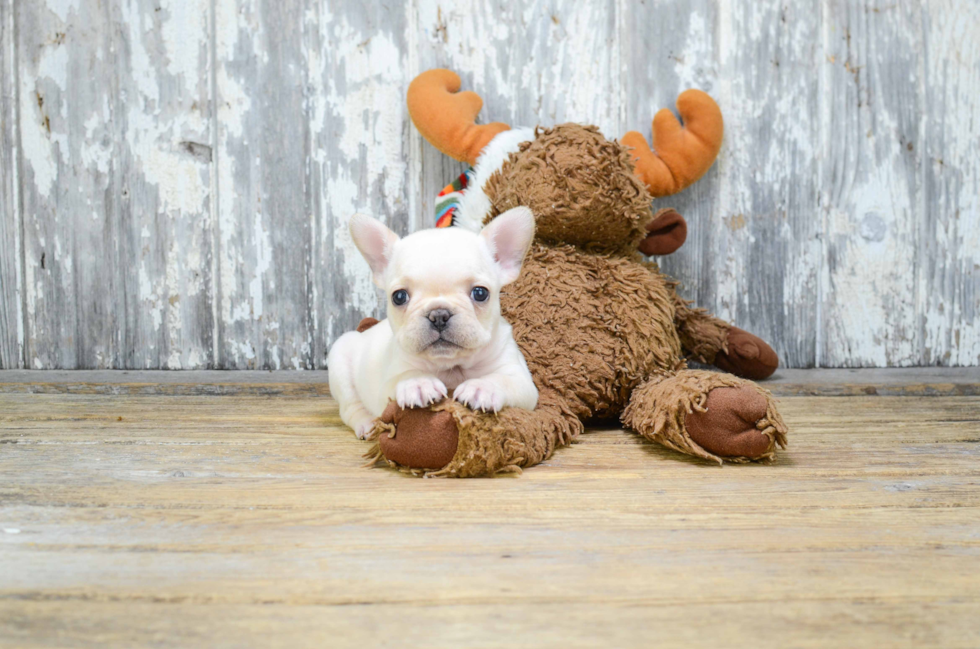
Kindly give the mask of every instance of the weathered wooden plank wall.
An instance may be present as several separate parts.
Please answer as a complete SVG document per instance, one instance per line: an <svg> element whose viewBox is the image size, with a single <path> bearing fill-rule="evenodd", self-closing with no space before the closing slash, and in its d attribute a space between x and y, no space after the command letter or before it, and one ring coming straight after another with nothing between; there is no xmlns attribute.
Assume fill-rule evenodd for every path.
<svg viewBox="0 0 980 649"><path fill-rule="evenodd" d="M680 207L692 227L687 246L662 262L697 303L771 340L787 366L978 365L980 358L980 9L974 0L800 0L796 2L733 0L537 0L510 4L485 0L339 1L211 0L0 0L0 368L323 368L329 343L365 315L379 314L379 300L346 232L345 221L356 209L375 213L403 234L430 225L434 194L462 168L425 144L407 119L402 97L416 73L435 66L453 67L486 101L483 117L517 125L592 122L613 138L633 128L648 131L652 115L686 87L701 87L715 96L728 120L721 158L708 175L688 191L659 203Z"/></svg>

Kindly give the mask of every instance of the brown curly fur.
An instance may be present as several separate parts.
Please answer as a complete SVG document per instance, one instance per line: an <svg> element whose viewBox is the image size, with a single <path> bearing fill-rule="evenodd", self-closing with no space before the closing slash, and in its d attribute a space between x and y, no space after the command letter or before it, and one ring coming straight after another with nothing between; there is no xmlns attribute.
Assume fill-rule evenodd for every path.
<svg viewBox="0 0 980 649"><path fill-rule="evenodd" d="M712 364L719 351L727 351L727 337L732 325L709 314L704 308L692 308L689 301L680 298L674 289L673 294L675 313L675 325L686 357L701 363Z"/></svg>

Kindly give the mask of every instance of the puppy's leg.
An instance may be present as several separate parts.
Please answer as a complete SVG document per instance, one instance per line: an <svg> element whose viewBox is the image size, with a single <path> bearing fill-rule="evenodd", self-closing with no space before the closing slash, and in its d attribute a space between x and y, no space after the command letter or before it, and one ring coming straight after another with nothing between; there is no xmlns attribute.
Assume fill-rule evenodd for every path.
<svg viewBox="0 0 980 649"><path fill-rule="evenodd" d="M366 409L357 393L354 383L354 351L361 342L359 332L348 332L339 338L331 348L328 358L328 373L331 393L338 403L342 421L353 430L359 439L364 439L373 427L374 418Z"/></svg>

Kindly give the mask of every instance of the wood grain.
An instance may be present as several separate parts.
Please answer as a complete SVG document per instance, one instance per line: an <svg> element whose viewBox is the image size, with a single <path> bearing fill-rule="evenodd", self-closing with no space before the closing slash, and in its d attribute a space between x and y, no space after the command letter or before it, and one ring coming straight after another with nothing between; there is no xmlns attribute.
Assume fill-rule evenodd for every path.
<svg viewBox="0 0 980 649"><path fill-rule="evenodd" d="M7 394L0 396L0 646L177 646L276 646L398 644L441 646L649 646L652 637L666 646L818 646L971 647L980 642L980 592L972 571L980 550L980 495L977 464L980 397L789 397L781 400L792 444L772 465L714 467L673 453L619 430L596 430L518 478L463 481L418 480L384 469L361 469L363 444L341 425L332 399L300 397L204 397Z"/></svg>
<svg viewBox="0 0 980 649"><path fill-rule="evenodd" d="M819 130L819 87L812 81L818 74L819 1L785 3L735 3L731 9L723 11L720 31L724 49L719 87L720 98L734 115L726 124L727 154L718 169L722 179L717 195L717 210L708 226L710 240L705 254L714 299L707 303L715 313L775 343L781 362L790 367L813 367L816 363L818 308L812 297L817 291L820 262L817 151L816 143ZM744 69L754 69L751 75L738 74Z"/></svg>
<svg viewBox="0 0 980 649"><path fill-rule="evenodd" d="M925 213L919 221L917 292L921 297L920 308L922 364L980 365L980 347L977 343L980 318L980 206L980 156L970 142L980 142L980 101L976 100L980 84L980 5L973 2L930 0L925 6L923 30L926 50L923 77L925 99L923 141L919 150L923 182L922 206Z"/></svg>
<svg viewBox="0 0 980 649"><path fill-rule="evenodd" d="M898 3L881 10L873 3L827 2L824 35L828 65L825 73L828 99L821 184L824 194L826 246L826 280L822 293L822 317L826 318L820 363L831 366L917 365L922 357L922 342L917 333L917 225L922 217L919 170L923 106L922 79L923 49L922 12L918 2Z"/></svg>
<svg viewBox="0 0 980 649"><path fill-rule="evenodd" d="M16 166L19 158L17 139L19 131L17 127L16 52L13 0L0 0L0 369L22 368L24 363L23 348L24 337L22 303L22 221L20 212L18 171Z"/></svg>
<svg viewBox="0 0 980 649"><path fill-rule="evenodd" d="M978 127L980 123L980 19L971 0L750 2L734 1L533 0L519 5L482 0L413 0L407 3L222 0L103 2L95 0L2 1L0 37L0 366L38 368L323 369L330 343L365 315L381 315L378 296L346 232L347 218L358 209L376 215L402 234L432 225L433 196L464 168L421 140L404 110L404 89L417 72L435 66L451 66L486 102L480 119L528 125L578 121L597 124L611 138L635 128L648 135L651 117L688 86L709 90L720 102L728 127L719 162L693 188L656 204L677 206L692 226L686 248L660 262L683 282L686 297L771 341L786 367L973 366L980 364L980 265Z"/></svg>

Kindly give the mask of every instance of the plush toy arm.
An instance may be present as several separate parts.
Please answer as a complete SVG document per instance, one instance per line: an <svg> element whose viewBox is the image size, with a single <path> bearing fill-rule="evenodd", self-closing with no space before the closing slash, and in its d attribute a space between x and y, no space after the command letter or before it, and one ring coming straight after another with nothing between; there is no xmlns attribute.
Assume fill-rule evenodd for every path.
<svg viewBox="0 0 980 649"><path fill-rule="evenodd" d="M729 331L733 328L730 324L708 313L705 309L692 307L690 303L679 296L674 289L672 293L675 309L675 325L680 338L683 352L687 357L704 364L713 364L718 353L725 350Z"/></svg>
<svg viewBox="0 0 980 649"><path fill-rule="evenodd" d="M379 419L375 432L375 445L366 456L373 462L384 462L391 466L416 475L447 477L480 477L515 471L537 464L550 457L555 448L571 443L585 428L556 392L546 388L541 391L537 408L532 411L509 407L495 414L476 412L451 399L427 409L401 409L392 403Z"/></svg>
<svg viewBox="0 0 980 649"><path fill-rule="evenodd" d="M684 92L678 97L677 108L684 121L683 127L669 109L662 109L655 115L652 128L652 150L643 136L634 130L629 132L620 140L623 145L631 147L636 166L636 173L646 184L654 198L677 193L696 181L710 168L719 152L724 130L721 112L714 100L704 92L692 89Z"/></svg>
<svg viewBox="0 0 980 649"><path fill-rule="evenodd" d="M718 368L741 377L756 380L768 378L779 367L778 357L769 345L760 338L728 323L708 313L705 309L692 307L689 302L681 298L672 290L675 309L675 323L685 355L699 362L714 365Z"/></svg>

